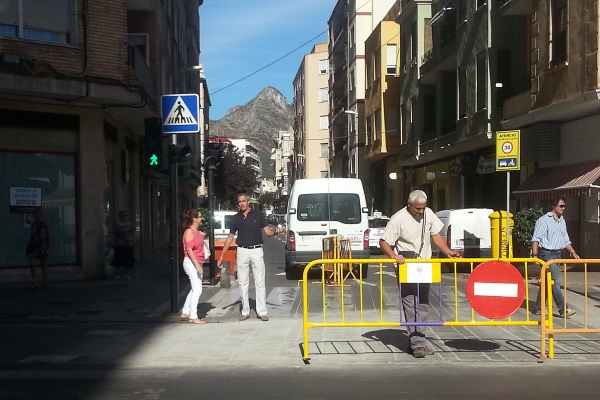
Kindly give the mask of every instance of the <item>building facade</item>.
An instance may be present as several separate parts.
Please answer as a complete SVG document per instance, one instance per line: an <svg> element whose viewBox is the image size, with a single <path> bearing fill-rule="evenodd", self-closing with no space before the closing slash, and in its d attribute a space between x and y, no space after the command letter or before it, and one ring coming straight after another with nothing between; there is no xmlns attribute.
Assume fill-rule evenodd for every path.
<svg viewBox="0 0 600 400"><path fill-rule="evenodd" d="M328 132L329 122L329 99L328 76L329 71L328 46L326 42L316 44L309 55L305 55L294 80L294 110L295 114L294 133L294 150L291 155L293 169L291 185L295 179L329 177L329 136Z"/></svg>
<svg viewBox="0 0 600 400"><path fill-rule="evenodd" d="M362 179L365 185L369 180L369 166L364 161L364 130L365 126L364 111L365 85L365 41L377 25L384 17L396 0L338 0L328 22L329 34L329 99L330 111L329 115L330 153L329 157L331 177L353 177Z"/></svg>
<svg viewBox="0 0 600 400"><path fill-rule="evenodd" d="M50 279L75 279L103 277L106 245L119 210L128 209L136 229L135 249L138 260L169 241L166 173L144 170L143 150L144 122L146 118L160 117L160 96L164 93L199 93L199 75L184 70L199 63L199 27L198 8L203 1L168 1L154 0L125 2L69 0L57 2L29 2L18 0L3 5L0 21L0 162L4 173L0 181L0 187L7 195L2 197L4 229L0 236L3 246L0 256L0 279L11 280L29 279L28 263L22 251L29 235L29 209L8 207L16 198L7 196L17 188L31 189L40 196L30 204L42 206L53 233L50 259ZM180 209L196 206L197 174L185 173L192 169L199 171L200 142L198 134L177 136L178 143L191 146L195 157L180 173L178 204Z"/></svg>

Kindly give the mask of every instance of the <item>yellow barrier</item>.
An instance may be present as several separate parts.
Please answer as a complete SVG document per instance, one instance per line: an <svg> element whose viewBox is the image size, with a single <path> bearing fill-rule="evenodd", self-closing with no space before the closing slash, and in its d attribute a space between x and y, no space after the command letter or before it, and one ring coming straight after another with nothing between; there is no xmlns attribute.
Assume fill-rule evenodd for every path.
<svg viewBox="0 0 600 400"><path fill-rule="evenodd" d="M322 242L322 259L342 259L346 261L343 263L337 263L325 264L321 267L328 273L327 279L329 284L339 286L343 285L345 280L351 275L356 279L357 279L353 271L353 265L347 262L347 260L352 258L352 245L351 240L345 239L340 239L338 236L324 238ZM345 268L347 267L348 273L344 275Z"/></svg>
<svg viewBox="0 0 600 400"><path fill-rule="evenodd" d="M591 264L600 264L600 259L558 259L554 260L550 260L542 265L540 273L541 280L540 283L541 299L545 299L547 294L548 311L546 311L546 307L542 306L541 311L541 320L546 322L541 327L541 336L540 357L539 362L543 362L546 357L554 358L554 334L563 334L600 333L600 328L589 328L589 309L588 305L589 301L588 291L590 284L588 274L588 266ZM568 318L563 318L563 322L560 327L554 327L553 298L552 290L547 290L554 282L549 268L551 264L562 264L563 269L562 278L562 291L564 299L564 306L563 310L558 310L558 314L565 313L567 307L568 295L567 289L571 283L567 279L567 265L572 264L583 265L583 293L579 293L583 298L584 302L583 313L583 322L582 327L574 328L568 326ZM546 338L548 338L548 355L546 355Z"/></svg>
<svg viewBox="0 0 600 400"><path fill-rule="evenodd" d="M395 259L322 259L313 261L306 266L303 273L302 287L303 293L303 358L307 363L310 358L308 349L309 339L308 331L312 328L345 327L396 327L412 323L401 323L400 310L400 300L398 296L397 308L384 310L384 288L383 281L385 264L395 265ZM524 320L513 320L511 316L507 318L499 320L488 319L477 314L469 304L470 313L460 312L459 307L459 300L458 265L468 263L471 271L482 262L491 260L476 258L464 258L462 259L414 259L406 260L407 263L437 263L453 265L453 275L445 274L453 277L452 289L453 293L452 300L454 307L452 315L448 315L443 311L442 292L442 279L439 279L440 304L438 321L430 321L418 324L432 326L534 326L541 325L540 320L530 320L529 299L529 290L527 282L529 278L529 264L537 265L541 260L534 258L506 258L499 261L523 264L523 268L525 288L525 303L526 315ZM363 291L362 267L356 281L359 295L358 318L346 318L345 289L343 284L339 287L328 287L325 272L325 265L350 262L355 265L372 264L378 265L379 273L379 299L370 298L371 302L379 312L373 319L365 319ZM314 265L323 265L321 278L322 312L322 321L309 321L308 308L309 295L308 290L308 272ZM332 302L335 310L341 310L339 318L328 318L328 306ZM399 278L406 275L406 263L399 266Z"/></svg>

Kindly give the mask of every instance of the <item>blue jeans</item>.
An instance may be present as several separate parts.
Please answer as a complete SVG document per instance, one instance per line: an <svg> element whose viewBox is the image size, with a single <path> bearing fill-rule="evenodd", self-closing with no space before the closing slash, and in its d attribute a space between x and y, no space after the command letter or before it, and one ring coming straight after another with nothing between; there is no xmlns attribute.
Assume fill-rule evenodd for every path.
<svg viewBox="0 0 600 400"><path fill-rule="evenodd" d="M558 264L554 263L549 266L552 278L554 282L552 286L552 290L553 298L558 309L558 313L562 314L564 311L564 298L561 289L561 284L559 268ZM539 249L537 257L545 261L561 258L561 251L551 251L543 249ZM541 287L537 297L536 302L534 307L534 311L541 311Z"/></svg>

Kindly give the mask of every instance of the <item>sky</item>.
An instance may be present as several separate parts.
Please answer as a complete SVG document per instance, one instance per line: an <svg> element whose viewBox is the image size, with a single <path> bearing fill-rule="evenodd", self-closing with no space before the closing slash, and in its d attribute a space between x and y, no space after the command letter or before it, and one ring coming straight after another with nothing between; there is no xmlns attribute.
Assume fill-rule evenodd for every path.
<svg viewBox="0 0 600 400"><path fill-rule="evenodd" d="M201 47L200 63L203 65L211 100L210 117L213 120L221 119L230 107L246 104L260 93L266 86L272 86L281 92L291 104L293 100L293 81L304 56L310 53L314 44L327 41L327 24L337 0L205 0L199 10ZM271 66L265 67L295 49L297 50ZM255 73L244 80L243 77Z"/></svg>

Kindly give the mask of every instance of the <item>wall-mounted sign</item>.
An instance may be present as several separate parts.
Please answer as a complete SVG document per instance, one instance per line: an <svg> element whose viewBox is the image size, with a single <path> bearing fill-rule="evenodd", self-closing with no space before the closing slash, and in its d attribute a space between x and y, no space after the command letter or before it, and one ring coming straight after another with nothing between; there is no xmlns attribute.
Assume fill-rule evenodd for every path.
<svg viewBox="0 0 600 400"><path fill-rule="evenodd" d="M40 207L42 204L42 189L39 187L10 187L9 203L10 207L10 213L31 213L36 207Z"/></svg>

